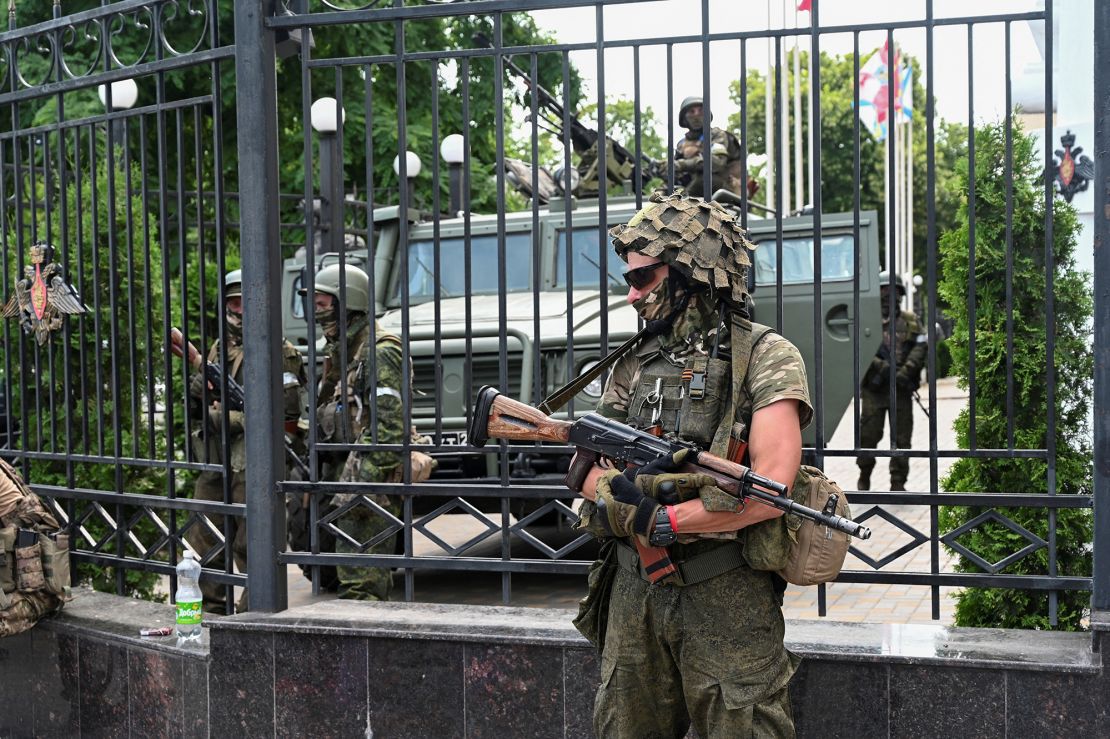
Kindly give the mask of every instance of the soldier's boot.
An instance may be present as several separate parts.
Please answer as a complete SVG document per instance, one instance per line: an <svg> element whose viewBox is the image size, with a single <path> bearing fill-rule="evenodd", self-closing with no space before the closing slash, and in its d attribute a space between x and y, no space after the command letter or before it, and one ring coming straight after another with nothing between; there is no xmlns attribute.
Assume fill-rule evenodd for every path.
<svg viewBox="0 0 1110 739"><path fill-rule="evenodd" d="M857 489L861 491L866 491L870 490L870 484L871 470L869 469L865 470L861 469L858 481L857 482Z"/></svg>
<svg viewBox="0 0 1110 739"><path fill-rule="evenodd" d="M893 492L906 492L905 484L904 480L891 480L890 490Z"/></svg>

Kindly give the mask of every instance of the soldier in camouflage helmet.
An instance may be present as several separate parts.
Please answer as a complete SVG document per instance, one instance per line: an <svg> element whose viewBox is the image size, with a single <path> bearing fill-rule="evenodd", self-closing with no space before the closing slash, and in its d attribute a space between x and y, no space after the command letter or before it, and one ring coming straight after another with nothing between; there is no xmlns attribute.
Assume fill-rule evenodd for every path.
<svg viewBox="0 0 1110 739"><path fill-rule="evenodd" d="M764 553L788 550L788 521L773 507L732 502L726 511L708 503L725 495L706 477L677 474L667 459L635 475L597 465L586 478L579 526L606 537L618 565L606 597L591 577L590 598L602 598L597 608L608 617L596 640L601 650L601 680L594 711L595 735L609 737L684 736L692 722L700 736L793 736L793 726L786 686L798 662L783 646L782 594L785 585ZM617 254L628 263L629 298L654 335L616 363L597 409L600 414L642 428L650 428L748 464L761 474L788 484L794 481L801 459L801 430L812 417L804 366L798 350L783 337L746 319L746 276L753 247L731 214L699 198L657 195L628 224L611 230ZM632 540L669 548L672 561L682 562L679 576L649 586ZM666 497L666 483L697 492L691 499ZM646 517L631 514L650 509Z"/></svg>
<svg viewBox="0 0 1110 739"><path fill-rule="evenodd" d="M402 357L400 338L385 332L370 316L369 278L360 268L347 264L342 287L340 265L330 265L316 274L314 289L315 318L326 339L325 357L316 413L319 440L324 443L397 445L403 442L404 424L401 405ZM374 541L392 525L388 516L401 516L400 500L385 495L344 493L333 497L333 508L351 507L336 518L335 524L346 536L336 538L336 552L348 553L393 554L396 534ZM401 454L388 451L353 451L325 461L322 479L343 482L395 482L401 480ZM391 568L337 567L339 598L388 601L392 583ZM341 326L341 312L346 316L345 326ZM340 300L345 301L345 311L340 310Z"/></svg>
<svg viewBox="0 0 1110 739"><path fill-rule="evenodd" d="M895 411L892 423L897 449L912 448L913 413L913 394L918 388L927 353L927 338L914 312L896 309L898 318L892 322L890 318L890 273L884 270L880 275L881 308L884 328L883 340L861 382L860 448L875 448L883 435L885 420L890 413L890 390L891 368L893 363ZM904 491L909 469L909 459L905 457L891 457L889 463L891 491ZM857 485L860 490L870 490L871 474L876 462L874 457L860 457L856 460L861 472ZM896 278L896 288L899 302L904 296L906 291L901 279Z"/></svg>
<svg viewBox="0 0 1110 739"><path fill-rule="evenodd" d="M706 141L703 101L700 96L691 96L683 100L679 112L679 125L688 129L676 148L675 157L676 180L691 196L710 197L717 189L724 188L739 195L743 194L741 156L742 150L737 137L730 132L716 127L709 127L709 147L711 159L712 185L707 192L704 186L704 160Z"/></svg>
<svg viewBox="0 0 1110 739"><path fill-rule="evenodd" d="M245 475L246 453L244 411L220 408L218 388L209 387L203 372L197 372L190 379L188 391L191 407L192 430L190 438L192 454L197 461L218 464L223 462L223 428L225 417L228 427L230 458L225 468L232 472L229 484L230 499L225 499L223 473L204 471L197 476L194 499L243 504L245 500ZM219 537L226 534L225 551L230 551L238 570L245 573L247 560L246 524L242 518L232 517L225 523L223 516L209 516L211 527L198 519L187 531L186 538L207 567L223 569L223 552L209 559L206 554L219 544ZM230 378L242 385L244 354L242 336L242 271L237 269L225 275L224 308L227 364L225 368ZM308 384L301 354L290 341L282 339L283 372L283 404L286 433L294 444L300 443L298 423L302 413L301 392ZM205 610L216 613L228 613L225 597L227 586L200 580ZM211 346L207 355L207 362L220 363L223 358L218 338ZM248 593L244 588L236 609L243 612L247 607Z"/></svg>

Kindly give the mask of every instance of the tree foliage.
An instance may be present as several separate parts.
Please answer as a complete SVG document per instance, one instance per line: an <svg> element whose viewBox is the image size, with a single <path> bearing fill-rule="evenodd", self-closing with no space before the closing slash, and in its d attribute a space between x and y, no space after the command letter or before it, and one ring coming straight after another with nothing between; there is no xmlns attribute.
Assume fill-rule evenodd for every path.
<svg viewBox="0 0 1110 739"><path fill-rule="evenodd" d="M1054 442L1055 491L1062 495L1089 495L1092 491L1092 458L1088 420L1094 366L1090 350L1093 302L1088 276L1075 270L1074 253L1079 225L1074 208L1058 199L1053 199L1052 270L1055 393L1053 409L1055 439L1049 439L1048 413L1046 294L1046 238L1043 172L1038 165L1034 139L1014 127L1012 170L1007 167L1004 124L998 123L975 130L975 312L971 313L967 297L971 276L968 218L969 166L966 157L957 165L958 190L965 193L957 226L943 235L940 246L944 277L938 287L956 324L949 344L962 387L967 388L970 362L974 358L976 391L974 422L977 448L1047 449ZM1046 591L968 588L957 595L956 623L965 626L1051 628ZM941 483L946 491L1048 493L1048 463L1034 458L962 458ZM1090 576L1092 519L1087 509L1058 509L1056 516L1056 574L1063 576ZM1028 539L990 520L960 537L958 543L993 564L1029 545ZM1000 513L1046 542L1049 535L1049 508L999 509ZM1059 592L1059 629L1078 629L1090 602L1083 591ZM1047 548L1042 548L1004 568L1006 574L1050 575ZM950 531L984 513L983 507L942 507L940 529ZM971 411L965 408L955 423L960 447L970 448ZM1012 247L1007 245L1006 207L1007 187L1012 182ZM969 559L961 556L956 567L961 572L980 571ZM1013 405L1008 404L1007 360L1012 361ZM975 357L970 354L970 331L975 330ZM1012 318L1007 309L1007 290L1012 291ZM1006 344L1012 330L1012 353ZM1008 259L1013 277L1007 280Z"/></svg>
<svg viewBox="0 0 1110 739"><path fill-rule="evenodd" d="M13 203L6 203L3 216L13 237L18 233L12 224L22 223L22 233L11 242L27 244L46 238L58 245L55 260L67 265L65 279L76 288L89 311L66 319L60 334L41 347L31 337L10 331L5 344L14 349L9 355L13 415L21 420L23 449L48 455L31 462L29 478L34 484L155 495L166 494L170 484L165 470L128 464L108 465L81 457L166 459L167 451L167 387L175 387L174 397L181 399L182 377L164 372L162 322L166 312L164 258L155 221L143 217L143 199L128 185L139 180L141 172L136 165L130 171L101 159L92 172L72 179L53 196L42 186L32 196L39 206L17 214ZM75 527L72 532L80 547L111 555L169 560L165 547L149 553L143 550L162 538L162 523L136 505L101 506L89 500L62 504ZM156 574L137 570L117 571L88 562L77 565L78 577L105 591L123 590L148 599L155 597ZM184 435L178 426L173 448L183 450ZM55 217L48 221L45 204L51 199ZM181 295L172 293L168 306L177 304Z"/></svg>

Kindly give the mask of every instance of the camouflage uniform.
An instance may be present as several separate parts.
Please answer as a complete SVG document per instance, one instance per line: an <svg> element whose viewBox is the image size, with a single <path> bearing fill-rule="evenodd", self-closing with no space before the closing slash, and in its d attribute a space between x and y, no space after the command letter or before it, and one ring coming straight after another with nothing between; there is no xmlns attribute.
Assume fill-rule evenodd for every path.
<svg viewBox="0 0 1110 739"><path fill-rule="evenodd" d="M898 450L912 448L913 408L913 393L918 387L927 352L926 338L915 314L908 311L900 311L895 328L895 346L883 352L881 347L861 381L860 448L875 448L883 434L885 418L889 415L890 394L889 389L890 374L889 357L895 357L896 377L895 398L896 418L895 439ZM889 466L892 489L903 490L909 471L909 459L904 457L891 457ZM857 462L860 469L859 489L869 489L870 477L876 461L873 457L858 457ZM884 318L884 337L889 338L889 318Z"/></svg>
<svg viewBox="0 0 1110 739"><path fill-rule="evenodd" d="M793 727L787 685L799 662L783 645L784 623L780 605L783 581L771 572L756 570L745 564L691 586L649 585L639 574L623 567L617 571L609 596L607 624L601 657L601 680L594 711L595 735L610 737L682 737L692 722L700 736L793 736ZM704 234L686 241L700 244L691 260L689 250L668 261L717 286L714 292L697 292L666 334L650 340L616 363L597 409L602 415L642 427L648 424L653 404L662 407L659 419L666 434L681 424L679 436L707 448L721 423L733 388L730 353L737 344L730 325L718 326L718 299L731 301L744 291L734 275L748 264L742 249L730 255L727 234L721 235L717 209L711 208L708 228L658 211L632 220L629 230L644 222L655 222L655 230L665 232L668 226ZM732 421L748 426L753 412L786 398L799 401L801 425L807 425L812 414L804 365L796 348L787 339L770 332L755 343ZM727 544L719 539L739 539L743 545L758 529L785 534L782 516L732 533L682 535L670 549L671 559L679 562ZM716 343L721 367L708 365L704 408L696 409L688 397L680 400L683 372L705 360ZM657 240L631 246L642 253L661 255ZM699 409L711 417L704 423L697 421ZM733 262L722 268L725 253ZM661 399L650 397L659 386ZM584 518L593 506L583 505Z"/></svg>
<svg viewBox="0 0 1110 739"><path fill-rule="evenodd" d="M684 187L689 195L699 197L709 197L718 189L723 188L740 195L746 193L741 178L741 149L738 139L730 132L714 127L710 131L713 182L708 194L704 191L703 174L703 160L704 136L703 129L691 129L677 145L675 156L676 180L678 184Z"/></svg>
<svg viewBox="0 0 1110 739"><path fill-rule="evenodd" d="M399 339L376 326L376 343L371 344L371 327L365 314L355 313L349 319L347 334L346 401L341 401L340 347L338 341L328 341L317 417L323 442L402 444L404 429L400 390L402 386L402 353ZM336 552L344 553L393 554L396 541L395 533L369 547L363 546L390 527L393 522L366 505L357 503L334 522L351 540L336 536ZM346 455L341 469L337 463L325 466L324 478L345 482L391 482L400 480L401 454L387 451L367 452L353 451ZM392 584L391 568L385 567L355 567L341 566L337 568L340 597L365 600L388 600ZM396 518L402 515L400 501L385 495L363 496ZM332 506L343 507L356 500L357 494L345 493L333 497ZM370 350L375 352L376 382L370 382ZM377 428L376 440L370 425L372 407Z"/></svg>
<svg viewBox="0 0 1110 739"><path fill-rule="evenodd" d="M243 411L227 410L230 452L230 462L224 467L231 472L230 499L225 501L223 473L206 471L199 474L195 483L194 500L245 504L246 455ZM189 382L189 394L193 407L192 415L191 446L193 456L197 461L222 465L223 457L222 425L225 411L201 407L206 395L210 403L218 399L219 388L204 391L205 381L203 373L195 373ZM223 550L208 559L209 554L221 541L200 518L188 530L186 538L206 568L224 569L224 551L230 548L237 569L245 574L247 565L246 520L232 516L228 523L227 537ZM301 392L307 381L301 354L291 342L283 340L282 349L283 371L283 407L287 433L298 435L297 423L301 416ZM226 613L225 586L202 579L200 583L206 611ZM228 345L227 358L231 378L242 385L243 379L242 367L244 354L241 342ZM212 515L208 520L221 537L225 534L224 516ZM221 361L219 341L215 341L210 349L206 361L217 363ZM245 588L238 603L238 611L246 610L248 593Z"/></svg>

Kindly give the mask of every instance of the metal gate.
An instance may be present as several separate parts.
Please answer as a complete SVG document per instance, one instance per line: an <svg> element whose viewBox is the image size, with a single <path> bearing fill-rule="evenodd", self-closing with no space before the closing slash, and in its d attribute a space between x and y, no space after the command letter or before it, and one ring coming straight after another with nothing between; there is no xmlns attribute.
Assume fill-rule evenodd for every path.
<svg viewBox="0 0 1110 739"><path fill-rule="evenodd" d="M1003 87L1012 111L1011 41L1018 24L1053 28L1054 2L1031 12L937 18L928 0L922 18L823 26L820 0L813 1L808 26L776 21L761 29L726 30L729 13L706 0L685 5L687 35L643 36L607 26L607 12L633 2L502 0L359 4L330 1L205 3L129 0L43 21L0 34L6 67L0 147L4 291L11 296L32 242L47 240L88 311L70 318L42 345L5 323L5 396L11 453L74 528L76 561L109 565L121 593L131 569L169 574L190 531L207 531L203 556L211 581L241 587L225 543L245 531L252 608L284 608L286 565L396 567L406 600L420 599L420 577L433 570L500 574L502 600L511 603L513 575L586 574L590 538L567 533L575 498L558 480L570 449L526 444L477 449L462 436L476 389L488 381L532 404L614 346L627 330L613 304L607 228L636 212L649 181L675 185L679 98L700 91L706 119L720 108L720 79L736 81L740 182L749 180L749 141L770 157L760 173L762 194L736 193L737 213L765 245L759 319L784 331L810 355L815 421L806 449L818 465L856 457L903 458L928 466L927 482L911 492L855 492L856 515L904 531L909 542L886 553L859 549L839 581L927 586L933 618L940 618L941 587L1003 587L1044 591L1055 623L1058 593L1105 585L1106 517L1095 521L1095 578L1057 570L1058 511L1089 508L1107 490L1096 463L1094 495L1057 490L1053 182L1044 178L1047 444L1024 445L1012 430L997 449L977 444L976 333L970 336L970 449L940 444L937 425L938 297L936 38L963 40L951 53L966 55L968 156L975 158L975 88L984 84L975 40L991 33L1003 38L1002 68L985 83ZM922 315L928 340L928 447L860 449L860 384L874 348L866 335L868 295L879 291L871 265L901 263L915 179L901 180L897 134L881 143L885 193L877 212L865 203L868 141L857 84L874 50L919 35L925 40L915 71L924 81L923 108L913 112L924 131L924 206ZM282 441L280 336L302 331L308 369L321 359L311 300L296 308L297 294L327 260L364 265L383 328L400 336L404 363L415 368L400 389L403 423L427 436L382 444L374 429L356 444L328 440L308 413L308 480L287 482ZM187 399L188 372L163 350L172 325L205 348L226 333L222 274L240 261L243 269L246 500L237 503L231 470L198 462L185 445L188 428L204 428ZM809 69L811 146L789 158L792 119L786 60L815 59L835 45L853 84L847 140L828 141L836 109L822 107L824 62ZM942 492L940 464L952 459L1043 459L1048 470L1045 494ZM428 482L338 483L321 479L321 462L350 452L408 455L414 448L440 457L441 471ZM625 171L607 177L594 198L568 198L583 154L575 104L593 107L594 157L610 135L622 137ZM962 544L961 536L993 521L1025 539L1014 555L991 563ZM590 38L566 43L535 32L530 13L578 13ZM310 547L285 552L284 501L309 500ZM764 80L764 120L758 126L746 82L760 55L781 61ZM86 107L97 87L130 79L138 81L138 106L124 109L115 86L100 110ZM826 186L831 146L848 149L847 196ZM220 474L224 499L207 503L188 496L199 473ZM1043 538L1015 524L1000 508L1042 510L1048 535ZM952 532L939 527L941 506L973 506L983 514ZM478 530L463 541L438 534L444 515L469 514ZM645 100L665 86L666 110L649 140ZM944 571L942 543L959 549L981 572ZM379 520L372 539L354 539L342 523L353 514ZM1008 574L1011 564L1043 550L1048 565L1042 575ZM850 442L829 445L842 409L829 400L846 392ZM844 288L843 337L830 339L829 302ZM794 280L789 265L797 242L808 244L808 276ZM927 565L906 571L889 566L920 547L928 549ZM1095 394L1095 461L1104 451L1101 395ZM1012 188L1004 206L1004 246L1012 253ZM1053 161L1053 118L1043 120L1043 160ZM289 170L300 170L304 194L282 195ZM1012 271L1006 270L1005 308L1013 347ZM547 158L561 173L501 165ZM283 232L302 244L301 253L283 261ZM346 544L344 554L319 552L329 534ZM1043 33L1045 69L1053 68L1053 33ZM1013 418L1024 409L1011 391L1001 412ZM1002 141L1010 163L1015 134L1006 117ZM983 291L973 276L965 293L972 310ZM1043 83L1043 109L1053 110L1052 74ZM594 396L581 395L566 417L587 411ZM583 95L582 59L597 72ZM1095 607L1105 607L1110 587L1095 587ZM897 112L896 85L888 84L886 108ZM974 261L977 213L972 205L969 230ZM307 409L325 401L310 382ZM607 131L608 107L626 127ZM226 460L233 440L216 431ZM794 313L791 294L810 300ZM1096 268L1095 294L1108 272Z"/></svg>

